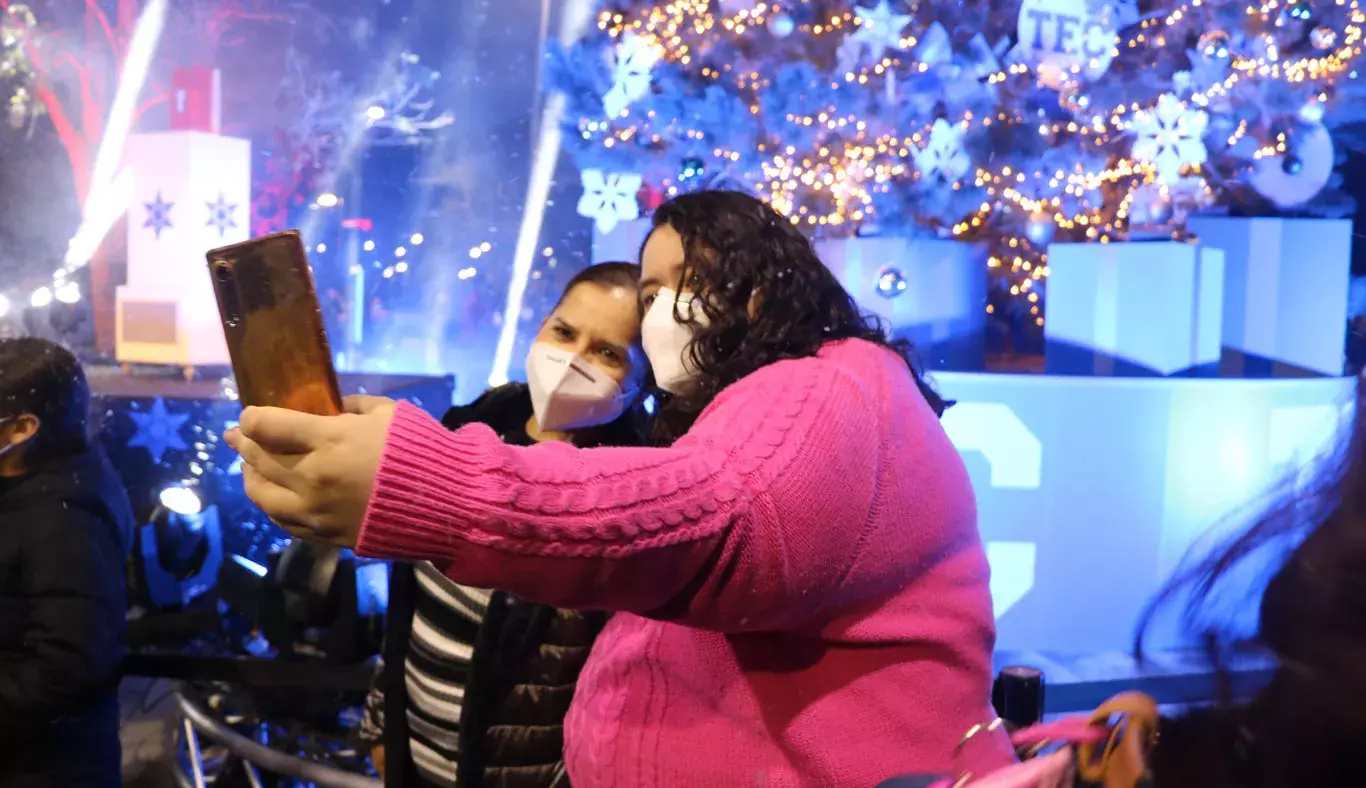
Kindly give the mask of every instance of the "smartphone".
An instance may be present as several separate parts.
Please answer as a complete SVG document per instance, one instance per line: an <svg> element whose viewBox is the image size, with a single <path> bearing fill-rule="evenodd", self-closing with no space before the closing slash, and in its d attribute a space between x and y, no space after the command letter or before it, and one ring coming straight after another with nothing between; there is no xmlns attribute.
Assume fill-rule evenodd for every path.
<svg viewBox="0 0 1366 788"><path fill-rule="evenodd" d="M335 415L342 412L340 390L305 249L298 231L287 231L208 251L206 256L241 401L244 405L280 407L318 415Z"/></svg>

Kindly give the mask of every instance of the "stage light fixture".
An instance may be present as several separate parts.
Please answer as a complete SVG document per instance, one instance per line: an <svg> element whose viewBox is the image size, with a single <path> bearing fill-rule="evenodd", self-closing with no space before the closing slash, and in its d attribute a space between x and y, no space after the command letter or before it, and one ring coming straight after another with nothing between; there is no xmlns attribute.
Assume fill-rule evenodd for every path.
<svg viewBox="0 0 1366 788"><path fill-rule="evenodd" d="M192 487L185 485L173 485L162 490L159 494L158 499L163 507L174 513L185 516L192 516L200 514L203 510L203 502L199 495Z"/></svg>
<svg viewBox="0 0 1366 788"><path fill-rule="evenodd" d="M233 555L223 565L218 592L228 608L247 618L279 656L289 659L318 659L349 665L375 652L382 638L382 616L387 606L388 564L357 559L350 551L295 540L282 551L271 555L265 565L239 555Z"/></svg>
<svg viewBox="0 0 1366 788"><path fill-rule="evenodd" d="M223 561L223 537L218 508L214 506L205 507L196 492L183 487L172 487L163 492L162 497L169 497L171 503L180 508L190 510L197 506L203 509L191 514L177 512L164 502L157 505L151 515L139 529L137 554L140 584L149 606L163 609L184 607L213 588L217 582Z"/></svg>
<svg viewBox="0 0 1366 788"><path fill-rule="evenodd" d="M0 318L6 317L9 312L10 306L9 300L4 295L0 294Z"/></svg>
<svg viewBox="0 0 1366 788"><path fill-rule="evenodd" d="M32 293L30 300L30 305L35 308L43 308L49 306L53 300L53 294L51 289L47 287L40 287Z"/></svg>
<svg viewBox="0 0 1366 788"><path fill-rule="evenodd" d="M57 286L54 294L57 301L69 305L79 303L81 296L79 285L73 281L68 281L62 283Z"/></svg>

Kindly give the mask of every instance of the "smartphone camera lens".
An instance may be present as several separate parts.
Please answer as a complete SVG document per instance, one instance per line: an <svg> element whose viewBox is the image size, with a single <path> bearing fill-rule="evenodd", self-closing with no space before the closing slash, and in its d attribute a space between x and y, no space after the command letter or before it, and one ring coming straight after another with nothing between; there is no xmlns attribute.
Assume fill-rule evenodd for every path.
<svg viewBox="0 0 1366 788"><path fill-rule="evenodd" d="M221 261L213 264L213 274L219 286L217 289L221 314L225 327L233 328L239 324L241 319L241 313L238 295L234 286L231 266L226 262Z"/></svg>

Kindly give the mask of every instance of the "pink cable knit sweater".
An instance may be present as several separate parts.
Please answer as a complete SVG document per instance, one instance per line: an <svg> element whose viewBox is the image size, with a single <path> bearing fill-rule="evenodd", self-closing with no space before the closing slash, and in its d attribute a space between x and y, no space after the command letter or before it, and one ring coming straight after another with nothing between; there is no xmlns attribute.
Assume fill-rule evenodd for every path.
<svg viewBox="0 0 1366 788"><path fill-rule="evenodd" d="M817 357L773 363L724 390L673 447L576 449L556 442L525 448L505 446L489 428L474 424L451 434L412 406L399 406L357 549L370 556L432 560L460 584L505 589L529 600L565 607L619 611L594 647L566 723L566 762L575 788L869 787L895 774L995 767L1011 760L1008 748L997 739L967 747L970 763L951 765L953 748L970 727L993 717L988 701L994 629L985 555L976 530L974 498L962 463L899 357L868 342L847 341L829 344Z"/></svg>

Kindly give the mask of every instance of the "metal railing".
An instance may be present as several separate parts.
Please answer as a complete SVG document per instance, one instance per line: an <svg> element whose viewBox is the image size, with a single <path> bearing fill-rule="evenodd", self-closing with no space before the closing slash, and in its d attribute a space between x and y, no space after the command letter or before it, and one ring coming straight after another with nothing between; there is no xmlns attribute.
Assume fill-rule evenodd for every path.
<svg viewBox="0 0 1366 788"><path fill-rule="evenodd" d="M384 788L379 780L282 753L242 735L215 718L177 688L174 698L179 719L179 736L183 741L189 764L189 774L177 766L176 781L184 788L208 788L201 738L210 741L222 747L242 765L252 788L261 788L260 770L313 783L320 788Z"/></svg>

